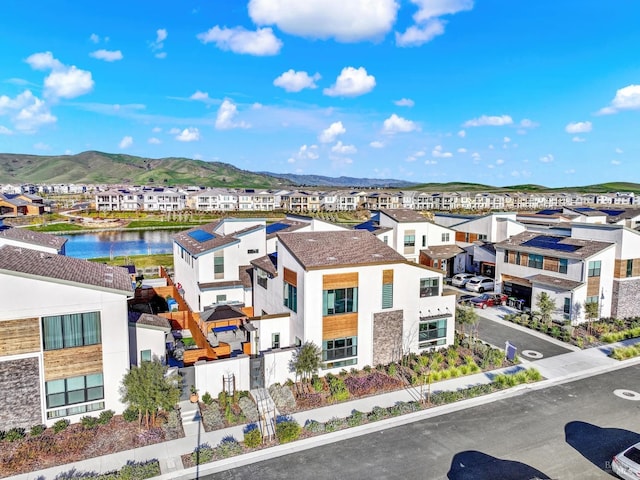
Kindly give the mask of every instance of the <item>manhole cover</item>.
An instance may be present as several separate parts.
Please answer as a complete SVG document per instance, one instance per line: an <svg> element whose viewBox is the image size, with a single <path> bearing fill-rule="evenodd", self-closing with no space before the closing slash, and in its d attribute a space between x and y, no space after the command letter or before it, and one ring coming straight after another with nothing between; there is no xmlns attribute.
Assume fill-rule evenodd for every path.
<svg viewBox="0 0 640 480"><path fill-rule="evenodd" d="M613 393L617 396L624 399L629 400L636 401L640 401L640 393L631 390L621 389L616 389Z"/></svg>
<svg viewBox="0 0 640 480"><path fill-rule="evenodd" d="M520 355L530 358L534 359L538 359L543 358L543 354L540 352L532 350L523 350Z"/></svg>

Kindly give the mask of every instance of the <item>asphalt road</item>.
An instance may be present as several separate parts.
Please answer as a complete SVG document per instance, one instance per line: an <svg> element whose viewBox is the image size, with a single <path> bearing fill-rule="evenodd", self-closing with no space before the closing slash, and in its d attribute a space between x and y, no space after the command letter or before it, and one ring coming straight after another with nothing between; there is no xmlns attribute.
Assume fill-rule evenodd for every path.
<svg viewBox="0 0 640 480"><path fill-rule="evenodd" d="M631 366L617 371L519 395L457 412L374 433L204 477L203 480L230 479L378 479L520 480L525 479L612 479L608 466L612 457L626 446L640 440L640 402L614 396L614 389L640 390L640 366Z"/></svg>
<svg viewBox="0 0 640 480"><path fill-rule="evenodd" d="M490 307L486 310L476 309L479 317L478 334L479 338L488 343L501 348L505 348L505 342L508 341L517 348L518 355L520 355L524 358L530 360L549 357L567 353L572 351L538 337L511 327L502 323L495 322L490 319L483 316L483 313L500 307ZM541 353L543 357L535 358L523 356L522 351L531 350Z"/></svg>

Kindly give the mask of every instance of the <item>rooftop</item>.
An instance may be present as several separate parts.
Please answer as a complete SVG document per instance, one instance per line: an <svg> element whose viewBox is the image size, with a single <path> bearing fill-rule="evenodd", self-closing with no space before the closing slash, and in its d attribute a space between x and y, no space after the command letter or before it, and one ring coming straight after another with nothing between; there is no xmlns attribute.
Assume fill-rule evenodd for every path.
<svg viewBox="0 0 640 480"><path fill-rule="evenodd" d="M390 218L394 220L399 223L431 222L431 220L424 216L416 210L406 209L381 209L380 211Z"/></svg>
<svg viewBox="0 0 640 480"><path fill-rule="evenodd" d="M614 243L579 239L554 235L546 235L535 232L526 231L511 237L507 240L494 244L498 248L503 248L509 250L526 252L535 254L548 255L552 252L555 256L560 256L564 258L583 259L588 258L610 247Z"/></svg>
<svg viewBox="0 0 640 480"><path fill-rule="evenodd" d="M16 228L11 227L0 229L0 239L4 238L33 245L53 248L60 252L67 239L61 236L38 232L36 232L23 228Z"/></svg>

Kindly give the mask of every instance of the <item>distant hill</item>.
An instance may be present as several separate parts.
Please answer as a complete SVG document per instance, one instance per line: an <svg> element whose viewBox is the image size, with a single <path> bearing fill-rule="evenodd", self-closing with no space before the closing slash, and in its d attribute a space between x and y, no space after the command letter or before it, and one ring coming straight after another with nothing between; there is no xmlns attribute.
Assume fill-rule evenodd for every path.
<svg viewBox="0 0 640 480"><path fill-rule="evenodd" d="M331 177L316 175L308 175L292 174L288 173L284 174L267 172L258 172L266 175L284 179L291 183L304 186L333 187L348 187L355 188L359 187L366 188L374 187L391 188L405 188L414 186L416 184L407 181L392 179L381 179L359 178L342 176L338 177Z"/></svg>

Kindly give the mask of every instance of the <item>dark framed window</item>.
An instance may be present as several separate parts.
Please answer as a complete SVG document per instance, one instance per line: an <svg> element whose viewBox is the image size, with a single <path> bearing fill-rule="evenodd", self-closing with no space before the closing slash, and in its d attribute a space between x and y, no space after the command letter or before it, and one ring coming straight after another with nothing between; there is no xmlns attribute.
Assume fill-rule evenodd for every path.
<svg viewBox="0 0 640 480"><path fill-rule="evenodd" d="M633 259L628 259L626 262L626 277L632 277L633 275Z"/></svg>
<svg viewBox="0 0 640 480"><path fill-rule="evenodd" d="M143 350L140 352L140 356L141 362L147 361L151 361L152 359L152 351L150 350Z"/></svg>
<svg viewBox="0 0 640 480"><path fill-rule="evenodd" d="M439 295L439 285L438 276L433 278L424 278L420 280L420 297L424 297L437 296Z"/></svg>
<svg viewBox="0 0 640 480"><path fill-rule="evenodd" d="M506 250L504 252L504 260L503 258L504 263L509 263L509 252L510 251Z"/></svg>
<svg viewBox="0 0 640 480"><path fill-rule="evenodd" d="M559 264L558 269L559 273L561 273L566 274L568 269L568 260L566 259L559 259Z"/></svg>
<svg viewBox="0 0 640 480"><path fill-rule="evenodd" d="M280 334L278 333L273 333L272 336L272 349L279 349L280 347Z"/></svg>
<svg viewBox="0 0 640 480"><path fill-rule="evenodd" d="M428 321L420 322L419 327L419 348L426 348L434 346L444 345L446 343L447 325L447 319L436 319Z"/></svg>
<svg viewBox="0 0 640 480"><path fill-rule="evenodd" d="M214 253L214 279L224 279L224 255L222 251Z"/></svg>
<svg viewBox="0 0 640 480"><path fill-rule="evenodd" d="M358 287L348 287L350 288L332 289L323 291L323 316L348 313L354 313L358 311Z"/></svg>
<svg viewBox="0 0 640 480"><path fill-rule="evenodd" d="M564 299L563 310L565 320L570 318L571 306L571 300L569 297L565 297Z"/></svg>
<svg viewBox="0 0 640 480"><path fill-rule="evenodd" d="M293 312L297 312L297 287L286 282L284 282L284 306L293 311Z"/></svg>
<svg viewBox="0 0 640 480"><path fill-rule="evenodd" d="M422 247L426 247L426 242L427 238L426 235L422 235Z"/></svg>
<svg viewBox="0 0 640 480"><path fill-rule="evenodd" d="M256 271L257 281L258 285L259 285L264 288L267 289L268 276L267 272L261 269L257 268Z"/></svg>
<svg viewBox="0 0 640 480"><path fill-rule="evenodd" d="M448 233L442 233L441 241L444 242L448 242L450 239L450 233L446 232Z"/></svg>
<svg viewBox="0 0 640 480"><path fill-rule="evenodd" d="M335 360L357 356L357 336L349 337L323 341L323 346L322 359L325 361L330 362Z"/></svg>
<svg viewBox="0 0 640 480"><path fill-rule="evenodd" d="M42 317L43 334L43 344L44 350L53 350L99 344L101 343L101 331L100 312L87 312L71 314Z"/></svg>
<svg viewBox="0 0 640 480"><path fill-rule="evenodd" d="M542 255L534 254L529 254L528 259L528 266L532 268L542 269L543 267L543 257Z"/></svg>
<svg viewBox="0 0 640 480"><path fill-rule="evenodd" d="M45 383L47 408L54 408L97 400L104 399L104 385L102 373L97 373L84 376L72 377L64 379L49 381Z"/></svg>
<svg viewBox="0 0 640 480"><path fill-rule="evenodd" d="M414 247L415 245L415 235L405 235L404 238L404 246L407 247Z"/></svg>
<svg viewBox="0 0 640 480"><path fill-rule="evenodd" d="M599 277L601 274L601 261L590 261L588 264L588 277Z"/></svg>
<svg viewBox="0 0 640 480"><path fill-rule="evenodd" d="M257 254L259 253L259 249L248 249L247 252L249 254Z"/></svg>

